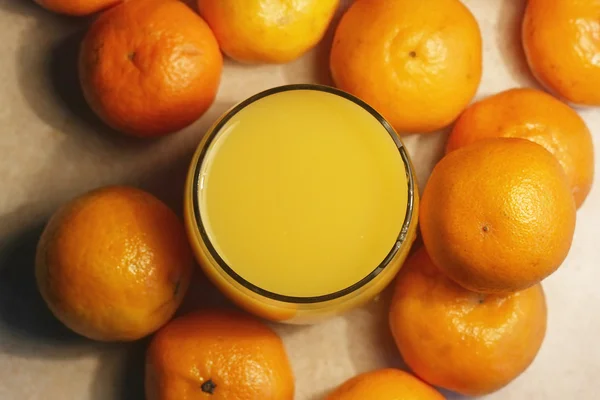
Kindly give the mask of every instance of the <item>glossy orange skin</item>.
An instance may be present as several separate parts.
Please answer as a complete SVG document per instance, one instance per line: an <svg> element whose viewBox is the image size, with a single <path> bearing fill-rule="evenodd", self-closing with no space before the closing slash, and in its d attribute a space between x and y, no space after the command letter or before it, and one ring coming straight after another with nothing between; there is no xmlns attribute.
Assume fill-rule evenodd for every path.
<svg viewBox="0 0 600 400"><path fill-rule="evenodd" d="M506 385L518 376L532 363L540 348L545 335L547 319L546 301L540 283L526 290L506 295L484 295L468 291L447 278L433 265L425 249L421 247L406 263L397 281L389 316L392 333L404 360L417 375L428 383L470 396L477 396L493 392Z"/></svg>
<svg viewBox="0 0 600 400"><path fill-rule="evenodd" d="M141 338L157 330L171 318L180 304L188 287L194 263L182 224L174 213L162 202L148 193L129 187L112 186L95 190L71 201L56 212L47 225L38 244L36 263L36 277L39 290L54 315L73 331L92 339L102 341L129 341Z"/></svg>
<svg viewBox="0 0 600 400"><path fill-rule="evenodd" d="M568 178L577 207L581 206L590 191L594 175L594 151L591 133L583 119L571 108L547 93L535 89L525 88L517 88L502 92L475 103L465 110L456 122L448 139L446 150L448 152L482 139L496 137L517 137L530 140L544 147L558 159Z"/></svg>
<svg viewBox="0 0 600 400"><path fill-rule="evenodd" d="M594 106L600 106L600 0L529 0L524 17L522 31L523 46L532 72L541 83L556 94L575 104Z"/></svg>
<svg viewBox="0 0 600 400"><path fill-rule="evenodd" d="M73 16L83 16L95 13L117 4L123 0L46 0L34 0L43 7L51 11L61 14Z"/></svg>
<svg viewBox="0 0 600 400"><path fill-rule="evenodd" d="M521 290L534 285L552 273L561 265L571 246L575 227L576 207L564 171L554 156L541 146L528 140L516 138L497 138L478 141L448 154L436 165L424 190L421 206L420 224L423 241L434 263L454 280L467 289L485 293L506 293Z"/></svg>
<svg viewBox="0 0 600 400"><path fill-rule="evenodd" d="M107 124L124 133L141 137L156 137L177 131L189 125L200 117L212 104L219 86L223 60L216 39L207 24L185 4L177 0L130 0L112 8L100 16L91 26L83 41L80 54L79 71L84 94L91 107Z"/></svg>
<svg viewBox="0 0 600 400"><path fill-rule="evenodd" d="M285 63L298 58L316 45L323 37L339 4L339 0L304 0L300 1L278 0L197 0L199 11L214 31L223 52L236 61L247 63Z"/></svg>
<svg viewBox="0 0 600 400"><path fill-rule="evenodd" d="M147 352L146 373L146 399L151 400L198 400L202 399L221 400L292 400L294 396L294 378L283 343L276 333L263 323L245 314L233 311L217 310L195 312L173 320L156 334Z"/></svg>
<svg viewBox="0 0 600 400"><path fill-rule="evenodd" d="M361 0L353 3L342 19L336 31L330 58L330 66L334 82L338 87L363 99L383 114L399 133L426 133L445 127L454 121L471 100L477 91L482 76L482 40L477 21L467 8L459 0Z"/></svg>
<svg viewBox="0 0 600 400"><path fill-rule="evenodd" d="M361 374L347 381L331 393L325 400L365 400L369 399L386 400L444 400L444 397L434 389L419 379L404 371L396 369L382 369Z"/></svg>

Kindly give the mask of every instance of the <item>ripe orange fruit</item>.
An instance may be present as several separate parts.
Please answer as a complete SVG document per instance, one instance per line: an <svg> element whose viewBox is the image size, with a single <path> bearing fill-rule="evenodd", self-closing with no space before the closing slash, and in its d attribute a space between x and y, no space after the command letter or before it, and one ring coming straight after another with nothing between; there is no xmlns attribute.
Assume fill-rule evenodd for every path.
<svg viewBox="0 0 600 400"><path fill-rule="evenodd" d="M70 0L33 0L43 7L51 11L62 14L74 16L83 16L95 13L116 4L120 3L123 0L80 0L76 1Z"/></svg>
<svg viewBox="0 0 600 400"><path fill-rule="evenodd" d="M354 2L342 18L336 32L331 53L330 63L333 80L338 87L359 97L369 103L386 117L399 133L420 133L434 131L450 124L469 103L477 91L482 76L482 39L477 22L468 9L458 0L426 0L422 1L404 0L363 0Z"/></svg>
<svg viewBox="0 0 600 400"><path fill-rule="evenodd" d="M361 374L347 381L339 387L326 398L326 400L365 400L369 399L386 400L445 400L441 394L431 387L417 378L404 371L396 369L382 369Z"/></svg>
<svg viewBox="0 0 600 400"><path fill-rule="evenodd" d="M213 102L219 85L222 68L222 57L215 38L207 24L195 13L179 0L129 0L105 12L94 22L83 40L80 56L79 71L85 97L94 111L109 125L122 132L141 137L150 137L164 135L184 128L200 117Z"/></svg>
<svg viewBox="0 0 600 400"><path fill-rule="evenodd" d="M420 223L423 241L434 263L465 288L483 293L512 292L530 287L552 273L559 267L569 251L574 233L576 208L565 174L555 157L541 146L528 140L515 138L498 138L479 141L447 154L435 167L425 188L421 202Z"/></svg>
<svg viewBox="0 0 600 400"><path fill-rule="evenodd" d="M407 365L421 378L433 385L452 390L465 395L478 396L500 389L522 373L536 357L545 336L547 314L544 293L540 284L519 292L506 295L484 295L468 291L445 277L432 263L425 249L421 248L407 261L397 281L389 315L391 329L397 345Z"/></svg>
<svg viewBox="0 0 600 400"><path fill-rule="evenodd" d="M600 106L600 1L596 0L529 0L525 12L522 33L523 46L532 72L541 83L556 94L573 103L584 105Z"/></svg>
<svg viewBox="0 0 600 400"><path fill-rule="evenodd" d="M138 189L114 186L98 189L71 201L55 213L44 230L38 245L36 263L36 276L39 290L54 315L73 331L92 339L103 341L126 341L139 339L155 331L170 319L180 304L188 287L193 266L193 260L182 223L166 205L151 195Z"/></svg>
<svg viewBox="0 0 600 400"><path fill-rule="evenodd" d="M255 319L241 313L230 311L201 311L178 318L169 323L156 334L147 352L146 373L146 395L148 400L186 400L200 399L227 400L292 400L294 396L294 378L288 358L281 339L269 327Z"/></svg>
<svg viewBox="0 0 600 400"><path fill-rule="evenodd" d="M458 119L448 140L447 153L478 140L495 137L518 137L531 140L547 149L558 159L566 174L577 206L581 205L590 191L594 174L594 153L591 133L582 118L570 107L544 92L527 88L511 89L489 97L470 106Z"/></svg>
<svg viewBox="0 0 600 400"><path fill-rule="evenodd" d="M198 0L198 10L214 31L223 52L237 61L248 63L283 63L294 60L316 45L323 37L339 3L339 0L305 0L298 2L291 2L287 0Z"/></svg>

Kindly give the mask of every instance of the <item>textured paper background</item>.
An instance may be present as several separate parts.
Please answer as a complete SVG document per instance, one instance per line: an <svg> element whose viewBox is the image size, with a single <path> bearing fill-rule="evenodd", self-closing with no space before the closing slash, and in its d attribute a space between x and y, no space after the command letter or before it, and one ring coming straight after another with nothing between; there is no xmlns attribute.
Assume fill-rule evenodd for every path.
<svg viewBox="0 0 600 400"><path fill-rule="evenodd" d="M1 400L132 400L143 399L142 372L145 342L127 345L94 344L67 331L48 313L34 286L32 268L36 242L46 219L62 202L87 190L104 184L129 183L148 189L179 210L185 171L192 153L208 125L229 106L261 90L285 83L315 82L328 83L327 56L331 34L320 47L299 61L283 66L240 66L228 61L217 101L203 118L185 131L158 141L140 142L122 137L103 127L85 105L77 84L75 66L76 46L89 20L58 17L39 9L31 0L0 0L0 393ZM600 390L600 304L599 233L600 225L600 183L596 184L580 214L573 248L562 269L545 282L550 311L547 338L535 363L521 378L487 399L557 399L596 399ZM317 400L332 387L354 374L379 367L403 365L388 333L386 321L386 294L367 307L312 327L275 326L286 342L297 379L297 400ZM525 0L466 0L481 25L485 49L484 75L478 98L514 86L535 86L527 69L519 43L519 24ZM405 137L423 186L434 162L439 158L445 134ZM186 309L202 305L228 304L199 275ZM581 113L594 132L595 149L600 151L600 110L588 109ZM600 160L596 165L596 174L600 177Z"/></svg>

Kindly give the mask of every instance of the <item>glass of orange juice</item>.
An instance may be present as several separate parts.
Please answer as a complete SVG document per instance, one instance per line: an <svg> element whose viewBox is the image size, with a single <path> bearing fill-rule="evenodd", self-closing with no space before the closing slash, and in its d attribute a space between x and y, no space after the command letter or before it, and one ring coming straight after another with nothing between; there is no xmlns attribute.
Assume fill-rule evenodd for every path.
<svg viewBox="0 0 600 400"><path fill-rule="evenodd" d="M405 148L391 126L374 109L354 96L330 87L317 85L288 85L264 91L238 104L217 120L201 142L192 162L185 192L185 220L192 247L202 268L211 281L236 304L257 315L271 320L295 323L310 323L360 305L373 298L389 284L402 265L416 236L418 196L413 168Z"/></svg>

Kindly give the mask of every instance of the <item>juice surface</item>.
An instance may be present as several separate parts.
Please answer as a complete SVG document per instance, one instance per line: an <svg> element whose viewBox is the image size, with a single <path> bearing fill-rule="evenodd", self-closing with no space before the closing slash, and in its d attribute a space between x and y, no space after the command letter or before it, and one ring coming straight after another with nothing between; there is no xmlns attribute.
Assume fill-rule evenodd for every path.
<svg viewBox="0 0 600 400"><path fill-rule="evenodd" d="M212 245L229 267L247 281L265 290L286 296L307 297L327 295L347 288L369 275L386 257L396 242L406 215L408 196L408 185L405 166L395 143L382 124L366 110L350 100L328 92L311 90L292 90L269 95L250 104L233 116L221 129L210 145L201 167L199 196L201 219Z"/></svg>

